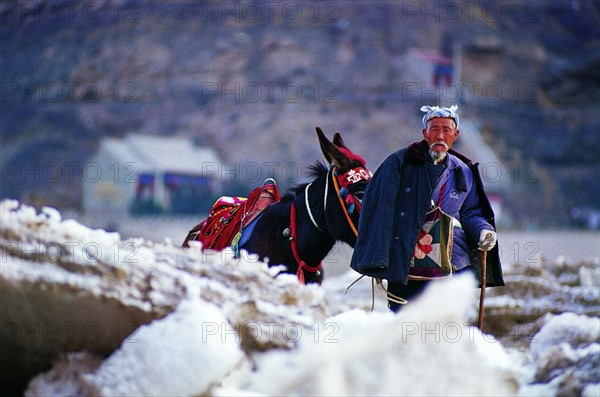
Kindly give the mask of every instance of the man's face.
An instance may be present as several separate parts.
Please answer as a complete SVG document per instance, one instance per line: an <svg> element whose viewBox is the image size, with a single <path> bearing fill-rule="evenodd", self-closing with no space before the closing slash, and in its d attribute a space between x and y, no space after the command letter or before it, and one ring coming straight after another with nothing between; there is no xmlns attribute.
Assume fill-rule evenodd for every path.
<svg viewBox="0 0 600 397"><path fill-rule="evenodd" d="M427 128L422 130L424 137L432 151L441 152L446 152L450 149L452 145L457 139L460 131L456 129L454 120L450 118L446 118L438 117L439 118L434 118L428 121Z"/></svg>

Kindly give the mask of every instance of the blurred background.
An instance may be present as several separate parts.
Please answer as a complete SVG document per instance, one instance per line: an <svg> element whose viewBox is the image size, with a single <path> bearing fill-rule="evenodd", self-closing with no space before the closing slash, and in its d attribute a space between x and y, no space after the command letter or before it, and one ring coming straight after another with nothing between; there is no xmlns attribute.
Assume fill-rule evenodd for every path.
<svg viewBox="0 0 600 397"><path fill-rule="evenodd" d="M600 2L593 0L281 1L224 1L10 0L0 2L1 84L0 111L1 198L13 198L37 207L52 206L90 226L121 232L125 237L172 238L179 244L189 228L202 218L218 195L245 195L266 178L274 177L282 188L308 180L306 167L322 157L314 129L320 125L329 136L340 130L350 148L365 157L372 172L392 152L421 138L421 105L459 105L462 132L455 148L479 163L486 188L496 208L499 226L505 230L592 230L597 245L600 216Z"/></svg>

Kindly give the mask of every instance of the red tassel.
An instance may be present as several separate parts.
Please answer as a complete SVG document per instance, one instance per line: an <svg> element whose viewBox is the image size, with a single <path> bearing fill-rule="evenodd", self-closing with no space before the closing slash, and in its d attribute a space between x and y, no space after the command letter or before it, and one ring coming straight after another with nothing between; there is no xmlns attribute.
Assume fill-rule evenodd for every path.
<svg viewBox="0 0 600 397"><path fill-rule="evenodd" d="M301 266L298 266L298 269L296 274L300 283L303 284L305 284L305 280L304 273Z"/></svg>
<svg viewBox="0 0 600 397"><path fill-rule="evenodd" d="M345 148L341 147L337 148L345 155L349 158L353 160L359 161L363 166L366 166L366 161L360 156Z"/></svg>

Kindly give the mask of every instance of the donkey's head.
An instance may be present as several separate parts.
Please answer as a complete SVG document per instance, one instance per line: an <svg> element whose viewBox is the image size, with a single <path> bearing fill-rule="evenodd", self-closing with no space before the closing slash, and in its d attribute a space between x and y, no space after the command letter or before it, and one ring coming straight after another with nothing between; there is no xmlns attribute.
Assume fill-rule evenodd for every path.
<svg viewBox="0 0 600 397"><path fill-rule="evenodd" d="M359 216L362 204L362 200L367 184L371 177L371 172L367 169L365 160L360 156L352 152L345 144L340 133L336 132L332 141L328 140L321 128L316 127L317 133L322 151L329 164L329 171L326 183L326 198L324 204L326 222L332 236L337 240L341 240L354 247L356 240Z"/></svg>

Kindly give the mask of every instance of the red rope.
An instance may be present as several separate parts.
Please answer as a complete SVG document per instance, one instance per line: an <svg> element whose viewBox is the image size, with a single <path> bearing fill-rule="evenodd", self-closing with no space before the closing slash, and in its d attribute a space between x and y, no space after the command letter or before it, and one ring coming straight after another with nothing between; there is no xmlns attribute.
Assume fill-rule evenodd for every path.
<svg viewBox="0 0 600 397"><path fill-rule="evenodd" d="M304 275L304 271L315 273L322 268L322 261L316 266L310 266L305 262L301 259L298 251L297 240L296 210L294 203L292 201L291 207L290 220L291 223L290 227L291 247L294 258L298 264L297 276L299 280L302 284L306 284Z"/></svg>
<svg viewBox="0 0 600 397"><path fill-rule="evenodd" d="M339 182L336 175L335 174L335 168L334 166L333 173L333 178L332 178L337 196L349 225L356 236L358 236L358 232L356 227L350 216L346 207L344 204L344 201L340 194ZM348 194L352 194L349 192L348 190Z"/></svg>

